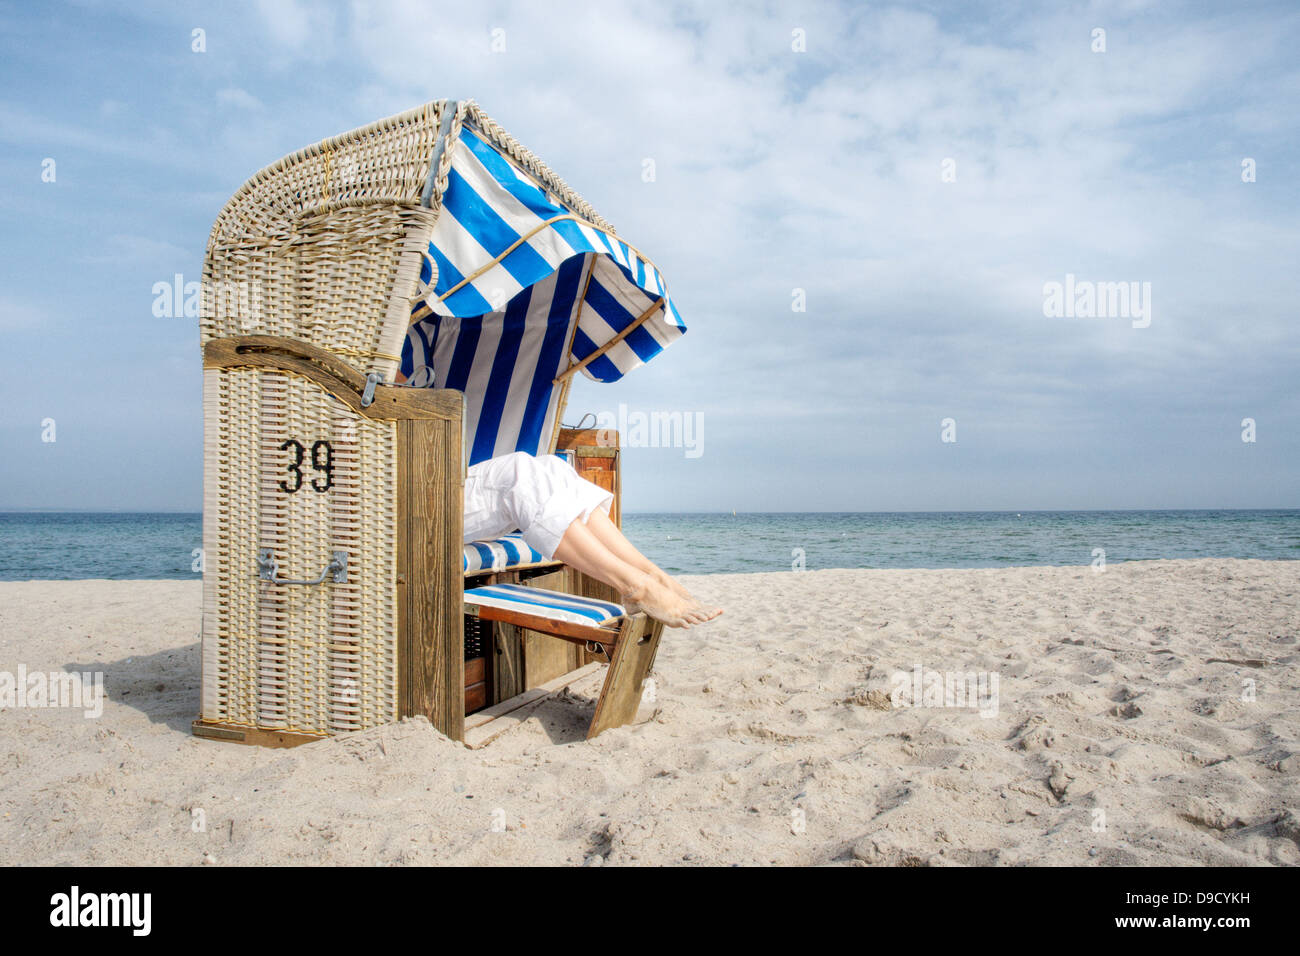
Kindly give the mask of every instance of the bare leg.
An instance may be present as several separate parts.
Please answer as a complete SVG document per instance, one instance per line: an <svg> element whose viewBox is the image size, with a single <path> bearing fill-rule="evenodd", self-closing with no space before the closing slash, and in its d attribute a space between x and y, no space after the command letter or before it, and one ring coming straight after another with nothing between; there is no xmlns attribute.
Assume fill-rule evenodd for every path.
<svg viewBox="0 0 1300 956"><path fill-rule="evenodd" d="M682 585L643 555L623 534L607 515L598 509L592 513L587 525L594 535L615 555L628 564L651 575L703 612L703 620L710 620L723 613L721 608L706 608Z"/></svg>
<svg viewBox="0 0 1300 956"><path fill-rule="evenodd" d="M688 627L703 620L693 606L649 573L624 560L613 552L578 518L569 525L554 555L556 559L616 588L626 601L638 605L653 617L672 627Z"/></svg>

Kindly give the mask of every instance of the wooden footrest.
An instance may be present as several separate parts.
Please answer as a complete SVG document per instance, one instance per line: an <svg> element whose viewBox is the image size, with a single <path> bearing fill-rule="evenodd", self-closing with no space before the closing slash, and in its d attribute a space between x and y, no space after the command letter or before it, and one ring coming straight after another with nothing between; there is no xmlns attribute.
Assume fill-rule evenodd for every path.
<svg viewBox="0 0 1300 956"><path fill-rule="evenodd" d="M465 613L485 620L498 621L579 643L597 643L612 651L627 612L621 606L608 602L519 585L499 584L465 590Z"/></svg>
<svg viewBox="0 0 1300 956"><path fill-rule="evenodd" d="M626 724L635 717L641 698L644 680L653 663L663 625L643 613L628 614L624 608L613 603L520 585L502 584L470 589L464 592L465 613L483 620L507 623L536 632L585 645L592 651L597 644L609 661L606 677L587 736L591 738L603 731Z"/></svg>

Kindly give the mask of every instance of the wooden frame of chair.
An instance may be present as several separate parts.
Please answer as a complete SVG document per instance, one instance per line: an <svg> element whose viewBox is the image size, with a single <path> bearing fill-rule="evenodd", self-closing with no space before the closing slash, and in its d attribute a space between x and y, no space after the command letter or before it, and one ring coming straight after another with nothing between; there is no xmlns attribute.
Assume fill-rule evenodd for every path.
<svg viewBox="0 0 1300 956"><path fill-rule="evenodd" d="M192 730L199 737L286 747L412 715L424 715L449 738L463 739L465 727L462 532L466 448L464 397L459 391L392 386L414 307L433 286L421 278L450 167L451 148L464 122L566 205L578 219L612 237L612 228L555 174L472 103L440 100L312 145L263 168L239 189L219 214L208 240L200 327L204 369L204 580L202 704ZM345 494L303 503L276 493L279 440L293 430L355 429L363 437L347 446ZM619 629L590 735L632 719L658 644L660 625L630 614ZM331 548L347 554L346 580L309 589L276 586L316 574ZM537 586L557 585L584 596L609 597L607 587L559 564ZM608 458L617 501L619 452L582 433L592 460ZM504 624L522 661L538 629ZM555 450L572 373L563 377L549 452ZM285 562L283 576L261 574L263 550Z"/></svg>
<svg viewBox="0 0 1300 956"><path fill-rule="evenodd" d="M398 605L396 718L423 715L450 738L463 739L466 713L463 616L467 614L577 644L588 650L588 662L602 656L610 663L587 738L631 721L636 715L645 679L653 662L664 625L639 612L624 616L615 627L584 626L521 613L464 604L462 571L463 397L459 391L375 386L371 402L365 402L366 378L323 349L285 337L252 335L212 339L204 348L205 369L255 368L307 378L350 413L373 420L391 422L396 429L398 537L394 580ZM196 736L269 746L289 746L321 739L320 735L199 718L191 725ZM596 441L591 434L579 432L574 440ZM371 553L362 559L382 560L384 556Z"/></svg>
<svg viewBox="0 0 1300 956"><path fill-rule="evenodd" d="M453 390L375 386L373 401L365 404L366 378L325 350L293 339L273 336L241 336L210 340L204 348L204 369L256 368L305 378L321 388L323 400L336 399L342 412L391 424L395 431L396 467L396 555L384 555L382 542L358 542L360 560L394 561L397 614L395 719L423 714L444 734L457 740L463 735L464 701L462 534L463 520L463 394ZM193 726L195 735L253 743L287 745L319 739L319 735L263 729L200 718Z"/></svg>
<svg viewBox="0 0 1300 956"><path fill-rule="evenodd" d="M586 736L590 739L607 730L627 724L635 718L643 693L644 682L653 664L664 625L642 612L628 614L613 624L603 626L583 625L510 610L466 602L465 612L481 619L523 628L586 647L590 651L593 645L598 646L609 663L593 717Z"/></svg>

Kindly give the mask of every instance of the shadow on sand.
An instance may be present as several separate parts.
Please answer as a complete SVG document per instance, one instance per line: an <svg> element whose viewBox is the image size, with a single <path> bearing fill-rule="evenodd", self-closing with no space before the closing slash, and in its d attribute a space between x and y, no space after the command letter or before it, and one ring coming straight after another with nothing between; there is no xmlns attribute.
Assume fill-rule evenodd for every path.
<svg viewBox="0 0 1300 956"><path fill-rule="evenodd" d="M131 707L142 713L153 723L163 724L175 731L189 735L191 723L198 714L200 686L200 644L196 642L190 645L150 654L140 654L110 662L92 661L63 664L65 672L103 672L105 700Z"/></svg>

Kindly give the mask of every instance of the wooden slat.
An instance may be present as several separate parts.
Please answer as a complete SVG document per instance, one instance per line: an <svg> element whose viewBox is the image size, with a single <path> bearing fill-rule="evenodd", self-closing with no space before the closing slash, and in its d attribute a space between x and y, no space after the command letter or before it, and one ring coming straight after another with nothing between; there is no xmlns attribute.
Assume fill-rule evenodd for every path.
<svg viewBox="0 0 1300 956"><path fill-rule="evenodd" d="M614 603L619 603L622 599L617 589L608 584L574 569L570 569L571 579L571 592L576 595ZM598 652L588 652L583 649L581 662L585 664L593 662L608 663L609 657Z"/></svg>
<svg viewBox="0 0 1300 956"><path fill-rule="evenodd" d="M592 664L569 672L553 680L479 712L466 720L465 744L472 749L479 748L526 720L539 705L560 690L596 671L600 665Z"/></svg>
<svg viewBox="0 0 1300 956"><path fill-rule="evenodd" d="M533 629L520 630L522 640L525 668L525 685L530 688L548 682L582 665L584 655L583 645L571 643L569 638L559 635L554 635Z"/></svg>
<svg viewBox="0 0 1300 956"><path fill-rule="evenodd" d="M558 678L584 663L584 653L581 647L552 638L558 635L548 622L545 627L529 628L525 626L518 629L523 661L524 689L532 688ZM526 582L529 586L562 594L571 594L571 570L563 564L555 571L547 574L527 576ZM588 638L586 634L566 632L568 637ZM606 635L607 639L617 633L616 623L608 629L613 633ZM517 583L525 583L523 575L519 574L516 579Z"/></svg>
<svg viewBox="0 0 1300 956"><path fill-rule="evenodd" d="M621 488L621 455L616 457L616 461L614 473L615 477L614 486L614 499L611 516L615 526L621 530L621 503L622 499Z"/></svg>
<svg viewBox="0 0 1300 956"><path fill-rule="evenodd" d="M613 429L606 429L585 428L583 429L561 429L557 443L556 450L578 449L584 446L617 448L619 441L619 436L617 431Z"/></svg>
<svg viewBox="0 0 1300 956"><path fill-rule="evenodd" d="M464 665L465 683L466 687L485 681L487 674L487 656L466 660Z"/></svg>
<svg viewBox="0 0 1300 956"><path fill-rule="evenodd" d="M588 626L500 608L473 604L473 596L469 595L465 606L466 612L483 620L502 622L548 635L580 641L593 641L608 644L616 643L619 633L617 627Z"/></svg>
<svg viewBox="0 0 1300 956"><path fill-rule="evenodd" d="M446 736L459 740L463 735L465 700L462 549L464 463L462 456L462 422L457 421L405 420L398 422L397 510L399 533L397 562L398 606L398 717L423 714Z"/></svg>
<svg viewBox="0 0 1300 956"><path fill-rule="evenodd" d="M502 572L496 572L489 570L478 570L464 573L465 589L486 585L490 583L501 583L498 579ZM560 570L565 567L562 562L549 560L538 562L528 563L512 566L511 571L535 570L539 569Z"/></svg>
<svg viewBox="0 0 1300 956"><path fill-rule="evenodd" d="M608 670L587 737L591 739L606 730L627 724L635 718L641 699L643 684L655 655L664 624L639 612L627 619Z"/></svg>
<svg viewBox="0 0 1300 956"><path fill-rule="evenodd" d="M273 336L250 335L212 339L204 347L203 364L206 368L258 367L293 372L316 382L356 412L368 418L381 420L436 419L459 422L463 413L463 394L451 389L402 388L382 385L376 387L373 404L362 407L361 400L365 387L365 376L328 351L295 339Z"/></svg>
<svg viewBox="0 0 1300 956"><path fill-rule="evenodd" d="M574 466L579 475L612 492L614 496L610 517L616 527L621 527L621 462L618 431L611 429L592 429L563 429L559 434L556 450L571 450L574 454ZM593 469L605 471L605 477ZM607 477L612 472L612 481Z"/></svg>
<svg viewBox="0 0 1300 956"><path fill-rule="evenodd" d="M522 643L518 631L513 625L498 622L491 624L493 631L493 648L492 663L494 703L516 696L526 689Z"/></svg>
<svg viewBox="0 0 1300 956"><path fill-rule="evenodd" d="M251 727L197 719L191 724L192 734L197 737L216 740L275 748L288 748L328 738L318 735Z"/></svg>
<svg viewBox="0 0 1300 956"><path fill-rule="evenodd" d="M593 641L588 638L581 638L534 629L526 631L529 638L550 639L561 642L568 647L559 657L558 668L563 668L558 672L563 673L585 663L581 656L589 645L594 644L599 646L592 654L594 659L606 661L610 658L617 643L616 634L610 634L605 639ZM529 640L527 653L532 652L534 659L537 655L535 645ZM530 685L545 682L540 680L529 680Z"/></svg>
<svg viewBox="0 0 1300 956"><path fill-rule="evenodd" d="M577 472L582 478L613 494L615 490L615 481L613 472L609 470L591 469L584 467Z"/></svg>

